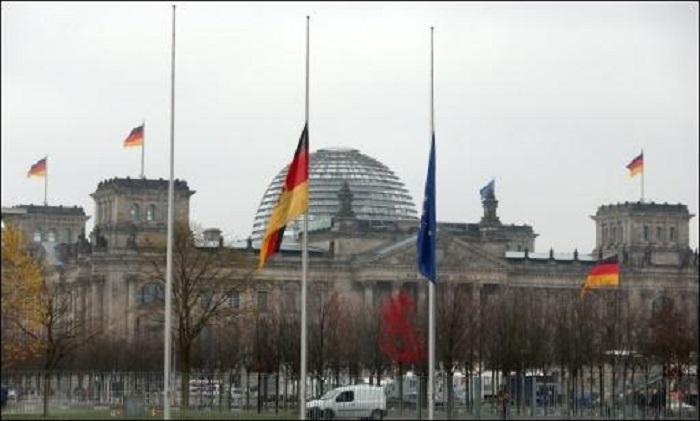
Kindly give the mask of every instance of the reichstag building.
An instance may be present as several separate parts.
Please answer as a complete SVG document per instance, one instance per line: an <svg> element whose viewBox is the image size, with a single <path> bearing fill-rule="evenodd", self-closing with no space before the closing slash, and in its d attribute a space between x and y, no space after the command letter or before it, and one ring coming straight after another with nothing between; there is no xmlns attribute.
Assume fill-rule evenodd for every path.
<svg viewBox="0 0 700 421"><path fill-rule="evenodd" d="M562 254L534 252L537 233L532 226L511 224L499 219L497 197L482 199L483 215L478 222L438 223L437 234L439 281L461 284L469 288L476 305L501 289L565 291L575 294L596 260L616 254L621 262L621 286L627 299L650 304L665 292L672 291L693 303L698 303L698 253L689 248L689 221L693 216L684 204L629 202L599 205L593 216L596 242L595 249ZM334 291L372 305L400 289L408 290L420 304L427 299L427 283L416 270L416 238L419 216L413 201L401 180L385 164L354 149L328 148L310 154L310 186L308 291ZM99 321L112 337L130 341L141 326L140 309L151 285L139 273L134 263L146 239L165 238L167 229L168 180L113 178L100 182L93 193L94 213L89 217L81 207L18 205L2 209L2 219L19 225L28 239L41 244L62 279L74 285L74 311L89 320ZM253 301L259 294L287 298L298 311L301 271L300 226L297 221L288 228L281 252L271 258L245 294ZM234 245L254 266L258 260L258 246L287 169L283 167L264 192L247 241ZM189 222L189 203L195 193L186 181L178 180L175 185L175 220ZM213 245L224 246L217 228L204 231ZM86 236L86 220L94 217L94 229Z"/></svg>

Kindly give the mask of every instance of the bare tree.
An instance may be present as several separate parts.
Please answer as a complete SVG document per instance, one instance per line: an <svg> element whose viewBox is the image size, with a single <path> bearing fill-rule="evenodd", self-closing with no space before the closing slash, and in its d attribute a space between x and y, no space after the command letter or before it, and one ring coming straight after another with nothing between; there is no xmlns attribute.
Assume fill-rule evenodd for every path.
<svg viewBox="0 0 700 421"><path fill-rule="evenodd" d="M332 353L337 349L337 344L339 332L339 325L341 317L343 301L337 292L328 292L324 289L317 289L314 294L313 312L309 312L315 316L310 318L308 332L309 348L309 366L313 376L319 384L320 393L324 392L325 383L327 379L327 370L329 367Z"/></svg>
<svg viewBox="0 0 700 421"><path fill-rule="evenodd" d="M379 386L381 378L390 366L390 361L386 354L382 352L379 346L381 335L381 318L379 309L374 306L365 304L360 308L360 313L357 318L361 323L360 327L361 335L357 336L365 340L358 343L361 350L361 360L364 367L369 371L370 377L370 384L374 384L374 378Z"/></svg>
<svg viewBox="0 0 700 421"><path fill-rule="evenodd" d="M472 300L466 286L452 281L442 282L437 290L436 305L436 357L438 363L442 365L442 370L446 373L443 390L447 397L447 418L452 419L454 406L454 391L453 384L455 372L458 368L467 349L469 320L467 314L472 311L470 304Z"/></svg>
<svg viewBox="0 0 700 421"><path fill-rule="evenodd" d="M82 317L74 312L74 286L66 280L61 268L49 264L43 249L39 247L29 250L21 235L14 237L13 228L9 227L3 234L2 258L3 266L3 323L8 323L18 335L16 339L27 342L41 363L44 374L43 409L44 417L48 416L48 401L51 379L50 373L72 353L100 334L101 330L97 328L90 328Z"/></svg>
<svg viewBox="0 0 700 421"><path fill-rule="evenodd" d="M246 291L251 283L253 270L252 265L239 251L225 247L204 247L201 233L192 229L184 222L176 222L173 243L172 294L175 319L173 325L176 342L178 365L183 374L181 378L181 391L183 406L189 408L189 378L191 367L193 345L206 326L224 323L239 312L228 304L234 294ZM163 244L149 243L142 254L144 264L141 272L144 278L165 285L167 279L164 248Z"/></svg>

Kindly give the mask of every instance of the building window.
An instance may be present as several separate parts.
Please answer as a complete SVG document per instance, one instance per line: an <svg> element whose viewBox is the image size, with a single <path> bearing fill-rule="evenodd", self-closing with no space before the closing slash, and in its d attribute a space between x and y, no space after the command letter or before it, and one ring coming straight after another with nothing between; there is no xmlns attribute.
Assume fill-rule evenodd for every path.
<svg viewBox="0 0 700 421"><path fill-rule="evenodd" d="M259 309L266 309L267 307L267 301L268 295L267 291L258 291L257 294L257 305Z"/></svg>
<svg viewBox="0 0 700 421"><path fill-rule="evenodd" d="M71 228L66 228L65 231L65 242L69 244L73 242L72 237L72 232Z"/></svg>
<svg viewBox="0 0 700 421"><path fill-rule="evenodd" d="M230 300L230 306L235 309L239 309L240 307L240 296L239 292L235 292L231 295Z"/></svg>
<svg viewBox="0 0 700 421"><path fill-rule="evenodd" d="M669 230L669 240L673 242L673 241L677 240L675 238L675 227L670 227Z"/></svg>
<svg viewBox="0 0 700 421"><path fill-rule="evenodd" d="M605 224L603 224L602 229L602 231L603 243L607 242L607 228Z"/></svg>
<svg viewBox="0 0 700 421"><path fill-rule="evenodd" d="M657 234L656 238L658 242L663 241L663 228L661 227L657 227Z"/></svg>
<svg viewBox="0 0 700 421"><path fill-rule="evenodd" d="M48 241L52 243L55 243L56 241L56 231L52 229L51 229L48 234Z"/></svg>
<svg viewBox="0 0 700 421"><path fill-rule="evenodd" d="M34 232L34 236L33 238L35 242L41 242L42 240L42 235L40 231L36 231Z"/></svg>
<svg viewBox="0 0 700 421"><path fill-rule="evenodd" d="M162 285L157 283L148 283L141 288L138 292L137 300L140 305L146 305L151 303L157 300L160 301L164 299L164 289Z"/></svg>
<svg viewBox="0 0 700 421"><path fill-rule="evenodd" d="M624 234L623 227L624 226L619 226L619 240L620 242L624 242L624 237L623 232Z"/></svg>
<svg viewBox="0 0 700 421"><path fill-rule="evenodd" d="M152 204L148 206L147 211L146 217L147 221L153 221L155 218L155 205Z"/></svg>
<svg viewBox="0 0 700 421"><path fill-rule="evenodd" d="M139 220L140 215L140 208L138 204L133 204L131 210L131 216L132 220L137 221Z"/></svg>
<svg viewBox="0 0 700 421"><path fill-rule="evenodd" d="M285 296L285 301L284 305L286 311L295 311L296 309L296 295L295 291L286 291Z"/></svg>
<svg viewBox="0 0 700 421"><path fill-rule="evenodd" d="M643 229L643 237L644 241L649 241L649 228L648 226L644 226Z"/></svg>
<svg viewBox="0 0 700 421"><path fill-rule="evenodd" d="M673 308L673 302L670 298L663 296L657 296L652 302L652 315L657 316L662 314L669 313Z"/></svg>
<svg viewBox="0 0 700 421"><path fill-rule="evenodd" d="M615 226L612 227L611 243L614 243L617 238L617 230Z"/></svg>
<svg viewBox="0 0 700 421"><path fill-rule="evenodd" d="M202 294L201 300L200 304L203 309L208 309L211 307L213 299L213 294L211 291L207 291Z"/></svg>

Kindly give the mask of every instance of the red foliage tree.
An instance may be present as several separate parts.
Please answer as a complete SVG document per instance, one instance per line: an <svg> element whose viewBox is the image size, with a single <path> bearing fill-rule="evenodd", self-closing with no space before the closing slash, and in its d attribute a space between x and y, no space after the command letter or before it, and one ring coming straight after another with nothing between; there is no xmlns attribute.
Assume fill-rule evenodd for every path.
<svg viewBox="0 0 700 421"><path fill-rule="evenodd" d="M424 346L415 323L415 317L416 305L412 298L404 290L399 292L383 302L381 311L382 319L381 335L378 344L381 351L400 366L415 363L425 358Z"/></svg>

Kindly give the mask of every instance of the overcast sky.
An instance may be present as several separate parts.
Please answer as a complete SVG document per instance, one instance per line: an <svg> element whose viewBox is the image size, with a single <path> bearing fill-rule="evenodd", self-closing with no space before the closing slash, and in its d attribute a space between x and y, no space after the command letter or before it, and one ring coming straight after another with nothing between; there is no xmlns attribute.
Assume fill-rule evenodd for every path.
<svg viewBox="0 0 700 421"><path fill-rule="evenodd" d="M191 200L191 219L204 227L219 227L231 240L249 236L256 210L269 182L291 160L304 120L306 15L311 15L310 150L335 146L352 147L386 164L405 184L417 205L422 201L429 148L430 26L435 26L435 108L437 159L437 212L439 221L478 222L483 213L478 191L494 176L502 223L530 224L538 235L535 251L588 252L595 246L595 224L590 218L600 205L641 199L641 176L630 177L625 166L644 149L646 200L686 204L692 214L698 214L698 4L694 2L474 3L437 2L381 3L238 3L176 2L175 177L186 180L196 193ZM2 206L44 202L44 180L25 177L29 166L49 154L48 200L51 205L80 205L92 216L95 208L90 195L102 179L140 175L140 149L121 147L131 129L146 120L145 170L147 178L169 178L172 2L74 3L2 2ZM698 247L698 217L691 219L690 247Z"/></svg>

